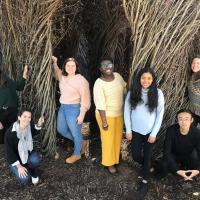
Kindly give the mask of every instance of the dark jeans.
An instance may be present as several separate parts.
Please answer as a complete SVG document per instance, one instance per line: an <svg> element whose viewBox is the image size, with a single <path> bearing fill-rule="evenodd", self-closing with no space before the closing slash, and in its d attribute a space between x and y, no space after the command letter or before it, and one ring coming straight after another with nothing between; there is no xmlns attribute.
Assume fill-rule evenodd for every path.
<svg viewBox="0 0 200 200"><path fill-rule="evenodd" d="M28 175L25 177L19 177L18 170L16 166L12 166L12 165L9 166L11 171L17 179L18 182L22 184L27 184L29 181L30 183L31 177L37 178L39 174L38 173L38 168L41 162L41 158L37 152L33 151L32 151L28 158L27 164L24 165L24 167L26 167L28 171Z"/></svg>
<svg viewBox="0 0 200 200"><path fill-rule="evenodd" d="M149 176L149 173L151 165L152 150L153 144L149 143L148 140L150 134L145 135L141 135L141 134L136 132L132 132L133 136L131 144L132 150L132 156L135 161L142 165L142 168L141 175L143 178L143 179L147 180Z"/></svg>
<svg viewBox="0 0 200 200"><path fill-rule="evenodd" d="M169 171L170 172L175 174L177 170L178 169L171 167L175 165L174 164L170 162L175 162L178 167L179 165L179 169L182 170L198 170L199 168L199 161L195 154L194 153L190 155L180 156L173 155L173 160L171 159L169 160L166 158L165 157L162 163L163 173L164 171L166 175Z"/></svg>
<svg viewBox="0 0 200 200"><path fill-rule="evenodd" d="M1 130L0 131L0 144L4 144L4 136L6 131L12 124L13 123L17 120L17 108L16 108L12 107L14 108L0 109L0 121L2 124L4 128Z"/></svg>
<svg viewBox="0 0 200 200"><path fill-rule="evenodd" d="M199 126L197 125L200 124L200 116L197 115L193 113L193 123L192 123L195 127Z"/></svg>

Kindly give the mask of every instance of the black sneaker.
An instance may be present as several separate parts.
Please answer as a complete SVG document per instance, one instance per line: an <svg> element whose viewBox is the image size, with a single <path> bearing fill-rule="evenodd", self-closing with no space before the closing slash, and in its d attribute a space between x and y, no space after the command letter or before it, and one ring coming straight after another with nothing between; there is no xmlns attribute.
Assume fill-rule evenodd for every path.
<svg viewBox="0 0 200 200"><path fill-rule="evenodd" d="M168 175L168 173L164 171L160 172L155 173L155 175L154 176L155 180L159 181L164 178Z"/></svg>
<svg viewBox="0 0 200 200"><path fill-rule="evenodd" d="M148 191L148 183L145 183L141 182L137 190L136 194L137 200L143 200L145 197Z"/></svg>

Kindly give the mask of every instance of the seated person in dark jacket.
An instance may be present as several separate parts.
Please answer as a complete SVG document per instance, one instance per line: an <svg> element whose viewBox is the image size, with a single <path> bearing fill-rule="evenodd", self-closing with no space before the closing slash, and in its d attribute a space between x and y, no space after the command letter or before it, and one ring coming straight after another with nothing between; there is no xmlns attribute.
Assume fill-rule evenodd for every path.
<svg viewBox="0 0 200 200"><path fill-rule="evenodd" d="M166 172L170 170L170 171L184 178L184 180L191 180L196 176L199 174L200 166L199 162L200 160L200 130L195 127L191 125L193 121L192 114L190 110L182 109L184 110L180 110L177 114L177 120L178 124L173 125L167 129L167 130L164 147L164 160L163 164L165 173ZM196 150L196 156L194 153Z"/></svg>
<svg viewBox="0 0 200 200"><path fill-rule="evenodd" d="M37 124L35 125L31 123L31 112L27 110L23 110L18 116L18 121L17 121L6 131L5 138L5 145L7 158L11 172L15 175L17 179L20 183L25 184L31 181L34 185L38 183L39 181L38 172L37 168L39 167L41 160L40 156L33 150L33 141L32 136L34 136L41 128L44 121L44 118L42 117L39 119Z"/></svg>

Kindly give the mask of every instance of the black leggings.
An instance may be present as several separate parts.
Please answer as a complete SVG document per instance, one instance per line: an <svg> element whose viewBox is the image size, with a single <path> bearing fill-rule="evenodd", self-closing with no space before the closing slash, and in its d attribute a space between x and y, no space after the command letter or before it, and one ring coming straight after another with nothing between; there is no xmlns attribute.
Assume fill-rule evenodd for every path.
<svg viewBox="0 0 200 200"><path fill-rule="evenodd" d="M196 154L195 153L197 152L193 152L191 155L179 156L173 155L173 159L167 160L169 159L165 158L164 159L162 163L162 165L163 171L167 174L169 172L173 173L175 174L177 170L176 168L173 168L174 164L174 163L171 162L175 162L176 166L178 166L178 171L179 170L197 170L199 167L199 162Z"/></svg>
<svg viewBox="0 0 200 200"><path fill-rule="evenodd" d="M132 132L133 137L132 140L131 144L132 150L132 156L135 161L142 165L142 168L141 175L143 178L143 179L147 180L149 176L149 173L151 165L152 150L153 144L149 143L148 140L150 134L144 135L141 134L136 132Z"/></svg>
<svg viewBox="0 0 200 200"><path fill-rule="evenodd" d="M14 108L0 109L0 114L1 118L0 121L2 124L4 128L1 130L0 131L0 144L4 144L4 136L6 131L12 124L13 123L17 120L17 108L16 108L12 107Z"/></svg>

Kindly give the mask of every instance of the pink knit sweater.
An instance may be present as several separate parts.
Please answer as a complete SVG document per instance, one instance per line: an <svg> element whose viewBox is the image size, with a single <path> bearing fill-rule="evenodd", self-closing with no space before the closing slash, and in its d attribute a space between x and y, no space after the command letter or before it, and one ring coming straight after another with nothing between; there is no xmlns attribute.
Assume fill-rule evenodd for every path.
<svg viewBox="0 0 200 200"><path fill-rule="evenodd" d="M55 75L58 75L56 74L60 73L59 86L61 95L60 98L60 103L63 104L79 104L81 105L80 110L80 115L84 116L86 112L90 107L91 103L90 95L89 84L88 82L82 75L78 74L70 77L61 75L61 71L58 67L54 67L55 71Z"/></svg>

